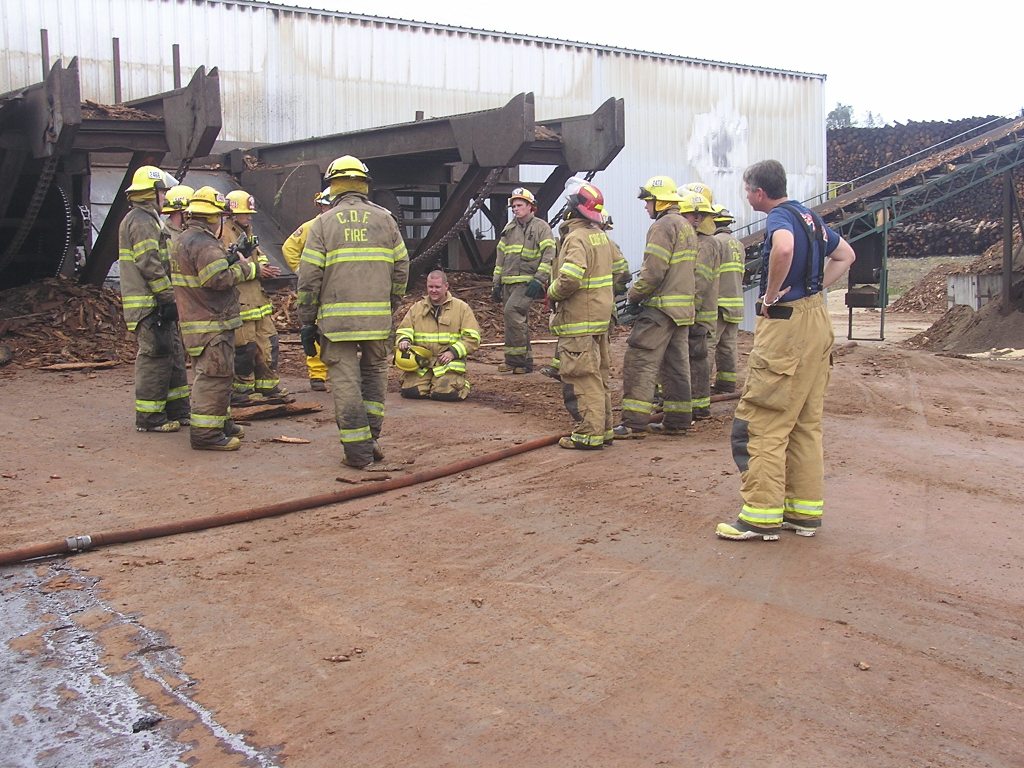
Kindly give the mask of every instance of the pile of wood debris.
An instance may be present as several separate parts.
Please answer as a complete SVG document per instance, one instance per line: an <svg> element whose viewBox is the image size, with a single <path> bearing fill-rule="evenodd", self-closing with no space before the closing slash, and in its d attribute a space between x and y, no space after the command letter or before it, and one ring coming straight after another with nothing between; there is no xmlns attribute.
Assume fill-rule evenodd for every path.
<svg viewBox="0 0 1024 768"><path fill-rule="evenodd" d="M452 294L468 303L473 310L481 329L483 342L499 342L503 340L504 321L501 305L491 299L491 278L464 272L451 272L448 276ZM300 325L295 305L296 297L294 291L282 291L273 296L275 310L273 318L279 333L298 332ZM550 338L548 323L548 312L544 309L544 301L535 301L531 307L530 318L531 339ZM425 295L424 283L416 286L410 286L410 291L395 312L395 323L400 322L412 304Z"/></svg>
<svg viewBox="0 0 1024 768"><path fill-rule="evenodd" d="M107 288L87 286L65 278L55 277L0 292L0 345L7 347L12 354L12 362L23 368L37 368L55 364L110 361L129 362L134 360L136 349L134 337L125 326L119 294Z"/></svg>

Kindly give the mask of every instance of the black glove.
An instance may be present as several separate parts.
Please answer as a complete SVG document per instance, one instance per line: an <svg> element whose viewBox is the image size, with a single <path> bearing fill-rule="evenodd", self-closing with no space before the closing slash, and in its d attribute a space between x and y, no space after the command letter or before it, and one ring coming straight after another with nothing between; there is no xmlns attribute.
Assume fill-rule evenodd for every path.
<svg viewBox="0 0 1024 768"><path fill-rule="evenodd" d="M232 266L240 260L241 256L236 244L233 244L228 247L225 257L229 266Z"/></svg>
<svg viewBox="0 0 1024 768"><path fill-rule="evenodd" d="M317 354L317 344L320 338L320 333L318 327L314 324L309 325L303 325L300 330L300 336L303 349L307 357L315 357Z"/></svg>
<svg viewBox="0 0 1024 768"><path fill-rule="evenodd" d="M538 299L544 296L546 292L544 284L536 279L532 279L527 285L525 291L526 296L531 299Z"/></svg>
<svg viewBox="0 0 1024 768"><path fill-rule="evenodd" d="M178 309L175 301L168 302L159 304L157 310L161 323L168 323L177 322L179 318Z"/></svg>
<svg viewBox="0 0 1024 768"><path fill-rule="evenodd" d="M502 302L502 288L500 284L498 284L493 286L491 296L492 300L496 302Z"/></svg>
<svg viewBox="0 0 1024 768"><path fill-rule="evenodd" d="M259 243L258 237L255 235L249 236L242 232L233 246L235 249L248 259L256 249Z"/></svg>

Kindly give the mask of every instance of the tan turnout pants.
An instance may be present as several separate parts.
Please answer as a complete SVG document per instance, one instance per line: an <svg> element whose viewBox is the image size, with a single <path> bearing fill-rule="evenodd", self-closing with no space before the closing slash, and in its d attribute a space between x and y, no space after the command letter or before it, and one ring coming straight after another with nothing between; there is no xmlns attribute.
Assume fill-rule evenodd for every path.
<svg viewBox="0 0 1024 768"><path fill-rule="evenodd" d="M609 381L610 377L610 353L608 333L596 335L560 337L558 344L564 403L574 423L570 439L577 443L588 446L600 446L613 440L613 424Z"/></svg>
<svg viewBox="0 0 1024 768"><path fill-rule="evenodd" d="M371 463L373 454L373 441L379 437L383 425L389 343L387 339L335 342L322 337L321 359L327 366L332 386L332 393L339 436L345 455L351 462L358 465Z"/></svg>
<svg viewBox="0 0 1024 768"><path fill-rule="evenodd" d="M157 316L154 312L140 321L135 330L138 346L135 368L135 415L136 427L149 428L158 426L169 420L187 419L190 413L189 391L185 364L184 351L177 323L157 324Z"/></svg>
<svg viewBox="0 0 1024 768"><path fill-rule="evenodd" d="M743 505L738 519L755 528L777 528L786 518L810 527L820 525L823 508L823 473L822 416L825 390L829 381L834 334L821 294L781 305L793 307L791 319L757 318L753 348L749 357L747 378L735 415L732 431L733 456L741 473L741 493Z"/></svg>
<svg viewBox="0 0 1024 768"><path fill-rule="evenodd" d="M228 419L234 366L234 335L231 330L216 335L193 360L194 380L192 390L192 408L190 438L192 445L207 445L219 442L224 436L224 427Z"/></svg>
<svg viewBox="0 0 1024 768"><path fill-rule="evenodd" d="M656 382L660 381L664 395L664 427L672 429L686 429L692 423L689 353L689 325L679 326L665 313L653 308L645 308L638 316L633 325L623 363L623 385L622 422L633 429L645 430L652 414Z"/></svg>

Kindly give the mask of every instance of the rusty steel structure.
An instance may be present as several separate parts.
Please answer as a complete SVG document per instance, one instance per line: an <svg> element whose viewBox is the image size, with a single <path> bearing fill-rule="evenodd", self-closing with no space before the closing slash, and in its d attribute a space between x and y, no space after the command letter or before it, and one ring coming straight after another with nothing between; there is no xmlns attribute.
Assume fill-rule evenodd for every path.
<svg viewBox="0 0 1024 768"><path fill-rule="evenodd" d="M219 160L288 232L312 215L310 198L320 187L321 173L334 158L350 153L365 161L373 178L373 198L396 215L408 244L414 271L423 272L435 265L484 271L493 260L494 238L485 239L467 230L470 219L479 211L499 233L507 221L506 198L511 189L520 185L519 165L547 166L551 169L543 183L534 185L540 216L544 216L558 198L567 179L580 172L605 170L625 145L624 100L610 98L591 114L537 122L533 93L520 93L499 108L285 143L230 150Z"/></svg>
<svg viewBox="0 0 1024 768"><path fill-rule="evenodd" d="M113 106L82 102L77 58L66 65L55 63L41 82L0 95L0 289L56 274L77 274L85 282L100 284L117 258L117 227L128 206L122 190L134 171L143 164L161 165L169 158L183 174L192 158L210 153L221 126L220 93L217 69L199 68L186 87ZM93 238L90 180L93 158L101 153L128 157L124 179L106 217Z"/></svg>

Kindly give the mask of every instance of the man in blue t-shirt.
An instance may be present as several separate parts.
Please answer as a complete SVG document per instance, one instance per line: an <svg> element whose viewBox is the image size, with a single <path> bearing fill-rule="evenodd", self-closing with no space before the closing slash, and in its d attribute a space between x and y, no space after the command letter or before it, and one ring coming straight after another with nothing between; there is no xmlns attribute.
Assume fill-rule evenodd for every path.
<svg viewBox="0 0 1024 768"><path fill-rule="evenodd" d="M824 395L830 372L834 334L822 291L847 273L856 256L850 245L805 206L787 199L786 174L778 160L756 162L745 171L743 178L747 199L754 210L767 214L760 288L762 294L744 391L735 413L731 439L734 459L741 472L742 508L735 523L718 523L715 535L730 540L777 540L781 529L791 530L802 536L813 536L820 527L823 509L823 457L821 425Z"/></svg>

